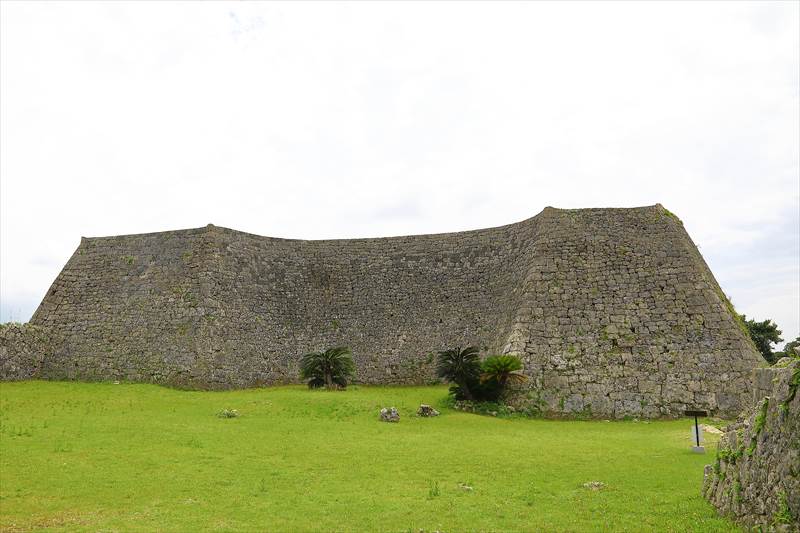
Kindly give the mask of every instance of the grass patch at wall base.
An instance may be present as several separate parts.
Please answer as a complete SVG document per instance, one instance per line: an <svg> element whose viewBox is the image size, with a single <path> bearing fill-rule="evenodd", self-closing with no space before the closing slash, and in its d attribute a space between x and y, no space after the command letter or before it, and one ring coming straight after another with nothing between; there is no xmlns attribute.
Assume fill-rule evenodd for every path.
<svg viewBox="0 0 800 533"><path fill-rule="evenodd" d="M303 385L227 392L179 391L150 385L25 382L0 385L0 531L431 531L729 531L736 528L700 497L703 465L713 460L715 444L707 441L708 456L693 455L689 449L690 421L618 422L503 419L460 412L446 407L446 387L350 387L346 392L308 391ZM394 405L402 416L399 424L380 423L379 408ZM440 409L442 415L431 419L414 416L421 402ZM223 409L235 409L240 416L224 419L216 415ZM586 483L602 483L602 490L588 490Z"/></svg>

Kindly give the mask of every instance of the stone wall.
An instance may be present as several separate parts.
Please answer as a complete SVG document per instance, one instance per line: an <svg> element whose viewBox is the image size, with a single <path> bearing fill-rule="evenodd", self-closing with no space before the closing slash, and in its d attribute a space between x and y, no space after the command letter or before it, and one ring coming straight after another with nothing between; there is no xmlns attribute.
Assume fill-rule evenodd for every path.
<svg viewBox="0 0 800 533"><path fill-rule="evenodd" d="M39 378L46 361L52 353L52 339L50 334L42 328L28 324L6 323L8 324L0 324L0 375L2 379L12 381L34 379Z"/></svg>
<svg viewBox="0 0 800 533"><path fill-rule="evenodd" d="M627 210L563 210L542 218L540 230L515 310L516 314L505 351L521 354L531 381L528 397L540 402L545 411L607 416L630 416L653 417L682 414L687 408L707 409L722 416L735 416L750 402L751 370L763 362L700 254L676 216L660 206Z"/></svg>
<svg viewBox="0 0 800 533"><path fill-rule="evenodd" d="M298 358L305 352L342 344L352 347L360 383L425 383L434 379L434 352L456 345L477 344L487 352L519 354L531 379L519 400L547 412L650 417L678 415L687 407L705 408L722 415L735 415L750 401L750 370L761 361L748 336L740 329L726 299L679 220L661 206L630 209L545 210L533 218L509 226L457 233L370 239L308 241L268 238L212 226L162 233L83 239L32 318L32 323L56 331L63 340L48 360L43 376L55 379L114 379L155 382L195 388L228 388L297 381Z"/></svg>
<svg viewBox="0 0 800 533"><path fill-rule="evenodd" d="M706 466L703 491L706 498L724 514L749 527L761 527L767 530L788 531L800 531L800 395L796 392L800 384L800 360L796 360L784 368L757 369L755 381L768 378L772 381L769 395L761 398L748 416L728 427L719 444L715 464Z"/></svg>

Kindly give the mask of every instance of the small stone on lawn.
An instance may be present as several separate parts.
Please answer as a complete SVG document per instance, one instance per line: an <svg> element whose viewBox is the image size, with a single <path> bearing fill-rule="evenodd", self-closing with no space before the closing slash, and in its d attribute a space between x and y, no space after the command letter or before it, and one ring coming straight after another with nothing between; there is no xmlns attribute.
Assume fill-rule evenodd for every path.
<svg viewBox="0 0 800 533"><path fill-rule="evenodd" d="M602 482L598 481L591 481L583 484L583 487L594 491L598 491L604 488L605 486L606 485Z"/></svg>
<svg viewBox="0 0 800 533"><path fill-rule="evenodd" d="M398 412L394 406L389 408L382 408L380 412L380 420L386 422L391 422L395 423L400 421L400 416Z"/></svg>

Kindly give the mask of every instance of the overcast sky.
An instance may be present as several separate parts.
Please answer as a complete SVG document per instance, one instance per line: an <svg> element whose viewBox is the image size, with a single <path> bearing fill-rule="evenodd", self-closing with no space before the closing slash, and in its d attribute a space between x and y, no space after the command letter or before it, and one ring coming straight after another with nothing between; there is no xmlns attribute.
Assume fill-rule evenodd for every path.
<svg viewBox="0 0 800 533"><path fill-rule="evenodd" d="M790 340L800 333L800 15L797 2L443 3L311 3L1 2L0 90L0 321L27 321L82 237L158 231L214 224L263 235L311 239L434 233L496 226L529 218L549 205L564 208L664 205L680 217L738 310L754 318L774 318Z"/></svg>

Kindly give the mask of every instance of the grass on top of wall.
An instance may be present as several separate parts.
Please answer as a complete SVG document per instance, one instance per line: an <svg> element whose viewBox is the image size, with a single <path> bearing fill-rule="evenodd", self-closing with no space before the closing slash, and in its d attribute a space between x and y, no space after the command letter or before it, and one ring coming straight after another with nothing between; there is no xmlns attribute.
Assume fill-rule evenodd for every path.
<svg viewBox="0 0 800 533"><path fill-rule="evenodd" d="M625 422L500 419L459 412L444 407L445 387L352 387L345 392L311 391L295 386L224 392L191 392L138 384L24 382L0 384L0 531L373 531L729 531L734 527L701 498L703 465L713 460L715 445L709 443L705 457L689 452L690 421ZM398 425L378 422L378 410L385 406L396 406L403 417ZM413 416L420 403L435 404L443 413L435 419ZM239 417L221 418L216 415L225 408L238 410ZM599 491L582 486L594 480L605 484Z"/></svg>

